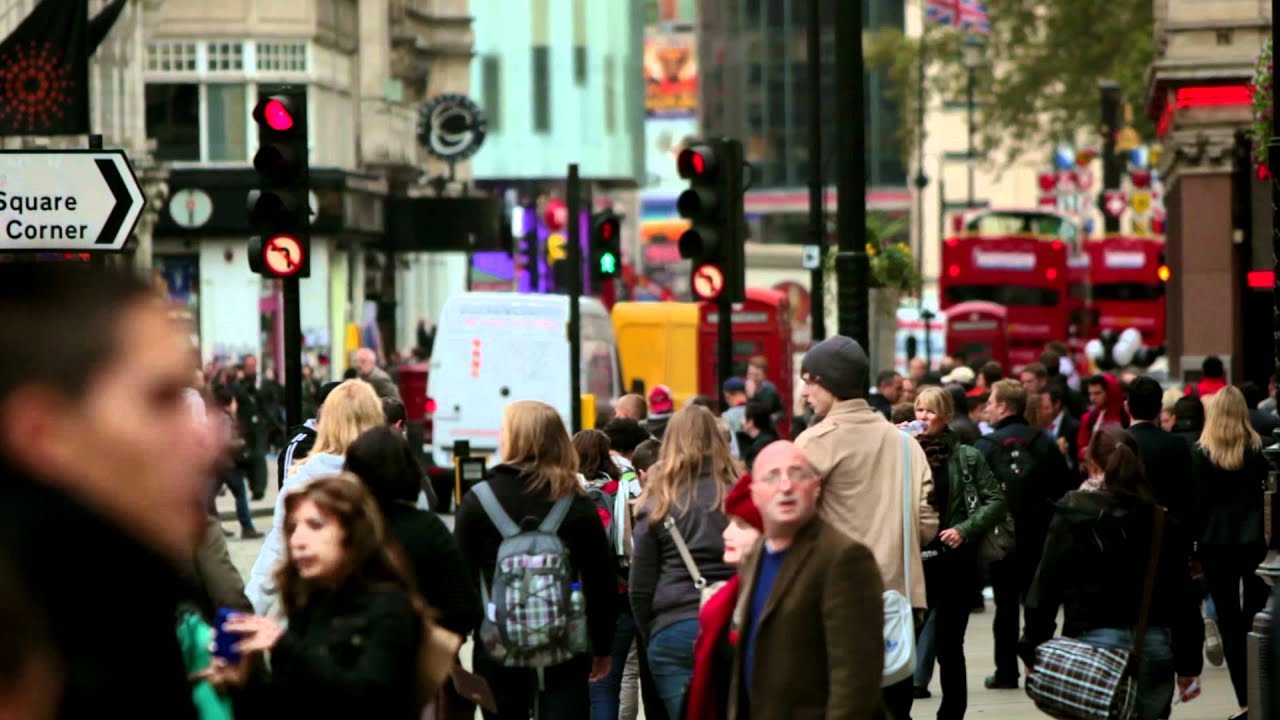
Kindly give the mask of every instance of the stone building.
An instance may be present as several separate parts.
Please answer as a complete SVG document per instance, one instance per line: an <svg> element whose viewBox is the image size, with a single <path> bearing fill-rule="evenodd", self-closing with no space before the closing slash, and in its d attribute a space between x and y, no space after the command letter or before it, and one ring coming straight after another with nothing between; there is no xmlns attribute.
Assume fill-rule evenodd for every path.
<svg viewBox="0 0 1280 720"><path fill-rule="evenodd" d="M1160 164L1165 189L1167 253L1173 276L1168 287L1169 366L1174 379L1198 372L1202 358L1213 353L1225 359L1232 381L1252 380L1263 385L1274 366L1271 333L1271 280L1272 258L1269 190L1251 161L1252 140L1246 131L1252 119L1249 87L1259 55L1270 32L1269 3L1252 0L1154 0L1156 49L1146 106L1164 146Z"/></svg>

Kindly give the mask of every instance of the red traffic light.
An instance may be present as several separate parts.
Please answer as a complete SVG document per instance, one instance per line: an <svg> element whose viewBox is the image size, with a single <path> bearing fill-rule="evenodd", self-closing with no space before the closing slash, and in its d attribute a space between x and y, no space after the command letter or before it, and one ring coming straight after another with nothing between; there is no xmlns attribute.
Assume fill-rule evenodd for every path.
<svg viewBox="0 0 1280 720"><path fill-rule="evenodd" d="M290 107L289 99L283 96L272 96L255 108L254 117L257 122L267 125L271 129L278 132L285 132L295 128L295 114Z"/></svg>
<svg viewBox="0 0 1280 720"><path fill-rule="evenodd" d="M698 145L686 148L680 152L677 158L677 167L680 177L685 179L698 178L714 173L716 166L715 157L710 147Z"/></svg>
<svg viewBox="0 0 1280 720"><path fill-rule="evenodd" d="M611 241L617 234L617 222L612 220L604 221L600 226L600 238L604 241Z"/></svg>

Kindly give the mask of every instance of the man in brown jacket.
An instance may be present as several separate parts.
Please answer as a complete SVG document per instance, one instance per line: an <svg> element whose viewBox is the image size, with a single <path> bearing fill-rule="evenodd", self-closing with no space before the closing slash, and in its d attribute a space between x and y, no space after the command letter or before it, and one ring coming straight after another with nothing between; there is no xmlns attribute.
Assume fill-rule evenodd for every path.
<svg viewBox="0 0 1280 720"><path fill-rule="evenodd" d="M938 511L928 502L933 491L931 472L923 449L911 438L904 453L901 432L867 404L870 377L869 360L858 342L843 336L834 336L809 349L802 362L802 394L821 420L799 436L796 442L824 480L819 514L827 523L867 546L876 557L885 589L893 589L908 597L913 607L922 611L927 608L921 548L938 534ZM913 680L909 679L883 689L885 707L894 718L909 718L913 697ZM912 529L908 529L910 567L904 567L903 491L905 462L909 462Z"/></svg>
<svg viewBox="0 0 1280 720"><path fill-rule="evenodd" d="M741 584L732 627L738 632L727 714L731 720L759 718L825 718L829 720L866 720L882 717L880 687L884 654L882 584L874 557L865 546L839 532L818 517L817 506L822 490L818 473L794 444L782 440L766 447L757 458L752 473L751 495L764 520L764 534L741 564Z"/></svg>

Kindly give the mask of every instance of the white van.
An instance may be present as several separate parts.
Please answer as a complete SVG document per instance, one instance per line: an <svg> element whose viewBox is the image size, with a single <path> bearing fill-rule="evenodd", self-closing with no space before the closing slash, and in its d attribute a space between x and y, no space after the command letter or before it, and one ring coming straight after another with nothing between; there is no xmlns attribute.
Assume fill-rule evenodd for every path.
<svg viewBox="0 0 1280 720"><path fill-rule="evenodd" d="M452 446L456 440L468 440L473 454L489 455L489 467L497 463L496 452L504 407L517 400L539 400L556 407L568 427L571 421L567 296L489 292L469 292L452 295L446 302L439 320L430 366L429 393L435 404L432 456L437 466L453 467ZM597 299L581 298L581 393L595 395L596 408L610 407L622 391L614 330L608 312Z"/></svg>

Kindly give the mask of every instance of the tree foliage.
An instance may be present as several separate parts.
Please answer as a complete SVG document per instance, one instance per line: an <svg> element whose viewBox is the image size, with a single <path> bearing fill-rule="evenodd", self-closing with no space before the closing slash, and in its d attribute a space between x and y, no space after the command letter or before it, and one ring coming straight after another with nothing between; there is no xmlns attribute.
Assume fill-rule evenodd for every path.
<svg viewBox="0 0 1280 720"><path fill-rule="evenodd" d="M1154 50L1154 29L1151 0L1057 0L1043 4L1019 0L987 0L993 30L983 40L983 64L976 70L975 97L978 109L978 140L984 152L1000 146L1014 154L1077 138L1082 130L1095 136L1099 120L1099 82L1107 78L1120 84L1126 100L1134 106L1133 125L1146 138L1152 129L1141 109ZM917 133L918 71L921 49L920 38L909 38L891 27L869 34L865 52L868 70L885 68L891 81L891 98L903 108L902 138L906 155L912 154ZM964 101L967 78L961 47L966 38L956 30L928 23L924 43L929 70L925 85L931 103Z"/></svg>

